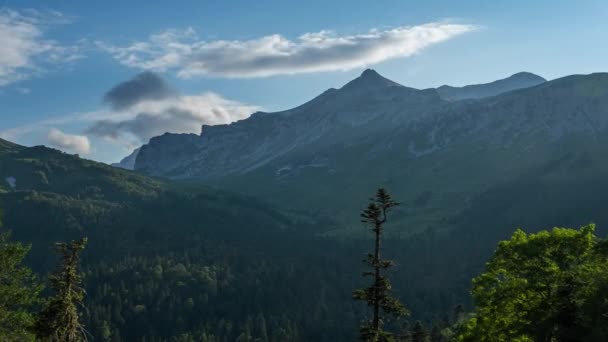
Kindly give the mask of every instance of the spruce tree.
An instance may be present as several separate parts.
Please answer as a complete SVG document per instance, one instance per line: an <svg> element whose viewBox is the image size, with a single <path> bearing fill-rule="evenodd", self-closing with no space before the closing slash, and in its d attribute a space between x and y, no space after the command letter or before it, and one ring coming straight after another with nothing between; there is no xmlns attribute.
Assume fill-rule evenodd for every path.
<svg viewBox="0 0 608 342"><path fill-rule="evenodd" d="M35 276L31 270L23 265L23 260L31 247L10 241L9 233L0 233L0 341L33 341L34 337L31 331L35 321L32 311L40 302L39 294L42 288L38 283Z"/></svg>
<svg viewBox="0 0 608 342"><path fill-rule="evenodd" d="M416 321L412 329L411 337L411 341L414 342L428 342L429 340L429 336L427 331L423 324L419 321Z"/></svg>
<svg viewBox="0 0 608 342"><path fill-rule="evenodd" d="M370 202L365 210L361 214L362 222L370 228L375 237L373 253L369 253L365 262L370 270L363 273L363 276L373 278L372 284L366 288L356 290L353 295L353 299L364 301L372 308L372 318L364 322L360 328L360 337L362 341L379 342L390 341L394 341L394 337L392 333L384 330L387 315L398 317L403 316L408 314L407 309L395 298L391 296L391 285L389 280L383 272L393 265L392 261L381 259L381 240L384 226L387 221L387 215L391 209L398 205L384 189L378 189L375 198L370 199Z"/></svg>
<svg viewBox="0 0 608 342"><path fill-rule="evenodd" d="M55 274L51 275L49 279L49 287L55 292L54 296L50 299L38 318L36 325L36 333L38 338L43 341L60 342L78 342L86 340L85 330L80 322L79 308L82 304L84 297L84 291L81 285L81 278L78 269L79 265L80 253L85 247L88 239L84 238L79 240L68 243L56 243L56 249L62 258L62 262Z"/></svg>
<svg viewBox="0 0 608 342"><path fill-rule="evenodd" d="M432 324L430 335L430 342L445 342L446 340L443 335L442 333L442 329L436 322Z"/></svg>

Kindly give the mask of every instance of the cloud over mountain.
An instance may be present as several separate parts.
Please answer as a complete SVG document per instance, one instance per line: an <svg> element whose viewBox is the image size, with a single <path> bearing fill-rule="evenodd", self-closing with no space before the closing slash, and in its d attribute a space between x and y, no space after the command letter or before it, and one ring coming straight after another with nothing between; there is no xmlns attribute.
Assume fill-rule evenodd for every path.
<svg viewBox="0 0 608 342"><path fill-rule="evenodd" d="M143 100L152 99L158 100L172 97L176 95L175 91L158 75L152 72L147 71L139 74L133 78L118 84L107 92L104 96L104 102L110 105L113 109L118 110L127 108Z"/></svg>
<svg viewBox="0 0 608 342"><path fill-rule="evenodd" d="M102 114L95 116L100 119L95 122L86 130L86 134L107 138L125 143L134 146L147 142L150 138L167 132L176 133L200 133L202 124L214 125L227 123L246 118L260 108L238 102L226 99L215 93L206 92L198 95L177 95L169 97L154 99L142 99L121 110L106 113L109 119L101 118Z"/></svg>
<svg viewBox="0 0 608 342"><path fill-rule="evenodd" d="M109 53L122 64L140 69L161 71L174 70L179 77L186 78L202 75L209 75L233 78L251 78L325 71L348 70L378 63L391 59L410 56L429 46L474 30L475 26L469 25L437 22L414 26L403 26L390 29L373 29L364 33L345 35L339 35L330 31L323 31L304 34L293 40L277 34L246 40L220 40L206 41L198 39L194 30L190 28L186 30L170 30L150 36L147 41L136 42L127 46L118 46L97 42L98 46Z"/></svg>
<svg viewBox="0 0 608 342"><path fill-rule="evenodd" d="M56 128L51 128L48 132L47 138L48 144L59 149L69 152L80 154L86 154L90 153L91 149L90 142L87 136L79 135L75 135L67 134Z"/></svg>

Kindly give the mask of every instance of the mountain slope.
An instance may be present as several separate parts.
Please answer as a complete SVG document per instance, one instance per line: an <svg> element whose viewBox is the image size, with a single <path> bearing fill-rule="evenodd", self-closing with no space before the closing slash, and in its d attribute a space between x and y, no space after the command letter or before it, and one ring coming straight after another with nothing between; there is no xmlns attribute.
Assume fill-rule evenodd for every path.
<svg viewBox="0 0 608 342"><path fill-rule="evenodd" d="M87 160L49 148L40 146L26 148L21 146L8 153L0 154L0 179L5 180L9 178L14 179L14 185L13 190L51 192L82 198L101 198L109 200L123 200L127 198L137 198L156 197L164 187L162 182L136 173L117 170L107 165Z"/></svg>
<svg viewBox="0 0 608 342"><path fill-rule="evenodd" d="M22 146L15 144L6 140L4 140L0 138L0 154L2 154L10 152L18 151L18 150L23 148Z"/></svg>
<svg viewBox="0 0 608 342"><path fill-rule="evenodd" d="M249 119L223 126L204 127L201 135L168 135L155 138L143 148L135 168L156 175L177 178L201 179L209 184L338 218L343 222L355 224L357 218L351 214L361 208L362 200L378 186L386 186L408 206L395 213L405 235L429 228L440 231L456 228L451 219L461 214L474 198L493 186L521 177L567 155L593 160L593 176L600 176L608 164L601 149L606 140L608 97L608 74L576 75L478 100L448 101L441 99L436 90L416 90L388 81L373 71L368 71L339 90L330 90L306 104L288 111L273 113L258 113Z"/></svg>
<svg viewBox="0 0 608 342"><path fill-rule="evenodd" d="M203 126L203 132L200 136L192 134L167 134L151 139L150 143L143 146L135 164L135 169L154 175L168 176L174 178L206 178L229 174L246 173L282 156L317 146L346 143L379 131L391 128L397 121L411 121L441 105L442 101L435 90L418 90L401 86L380 76L375 71L367 70L359 77L338 90L331 89L305 104L290 110L274 113L255 113L250 118L226 125Z"/></svg>
<svg viewBox="0 0 608 342"><path fill-rule="evenodd" d="M493 96L510 91L520 89L527 88L541 84L547 81L546 79L534 74L526 72L520 72L507 78L484 84L469 85L461 87L454 87L446 85L436 88L442 98L453 101L467 99L476 99Z"/></svg>

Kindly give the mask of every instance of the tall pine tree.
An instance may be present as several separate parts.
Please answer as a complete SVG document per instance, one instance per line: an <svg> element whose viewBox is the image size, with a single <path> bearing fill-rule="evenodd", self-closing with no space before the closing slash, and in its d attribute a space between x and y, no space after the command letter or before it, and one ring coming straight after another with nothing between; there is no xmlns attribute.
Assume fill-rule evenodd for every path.
<svg viewBox="0 0 608 342"><path fill-rule="evenodd" d="M85 331L80 321L79 308L82 304L84 296L84 291L81 286L81 279L78 268L79 264L80 252L86 247L87 239L85 238L67 243L56 243L57 252L62 256L62 263L56 272L49 278L50 288L55 291L55 295L49 300L46 306L40 314L36 326L36 334L39 339L43 341L60 342L75 342L86 341L86 336Z"/></svg>
<svg viewBox="0 0 608 342"><path fill-rule="evenodd" d="M384 189L378 189L375 198L370 199L370 202L365 210L361 213L362 222L370 227L375 236L374 251L367 256L366 262L370 270L363 273L363 276L368 276L373 278L372 284L366 288L356 290L353 295L354 299L367 302L368 306L372 308L372 318L364 322L360 328L360 337L362 341L377 342L393 341L394 337L392 333L384 330L386 315L397 317L403 316L408 314L407 309L395 298L391 296L391 285L389 279L385 276L384 271L393 265L392 261L381 259L381 240L388 213L391 209L398 205Z"/></svg>

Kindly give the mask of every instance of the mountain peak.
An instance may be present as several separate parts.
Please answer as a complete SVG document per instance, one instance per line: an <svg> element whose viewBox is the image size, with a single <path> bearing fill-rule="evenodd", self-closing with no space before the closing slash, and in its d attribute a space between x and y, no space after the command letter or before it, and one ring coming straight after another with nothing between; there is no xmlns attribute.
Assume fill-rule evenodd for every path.
<svg viewBox="0 0 608 342"><path fill-rule="evenodd" d="M362 78L383 78L381 75L374 70L368 68L363 71L360 76Z"/></svg>
<svg viewBox="0 0 608 342"><path fill-rule="evenodd" d="M530 72L524 72L526 71L522 72L519 72L514 74L507 78L505 79L511 79L530 80L537 81L541 83L548 81L544 78L540 76Z"/></svg>
<svg viewBox="0 0 608 342"><path fill-rule="evenodd" d="M547 82L545 78L529 72L519 72L508 77L491 82L490 83L469 85L461 87L454 87L445 85L437 88L437 90L443 99L450 100L476 99L493 96L510 91L520 89L527 88Z"/></svg>
<svg viewBox="0 0 608 342"><path fill-rule="evenodd" d="M403 86L382 76L379 73L372 69L367 69L362 72L360 76L346 84L342 89L346 90L350 89L354 89L368 91L376 88L397 87L401 87Z"/></svg>

